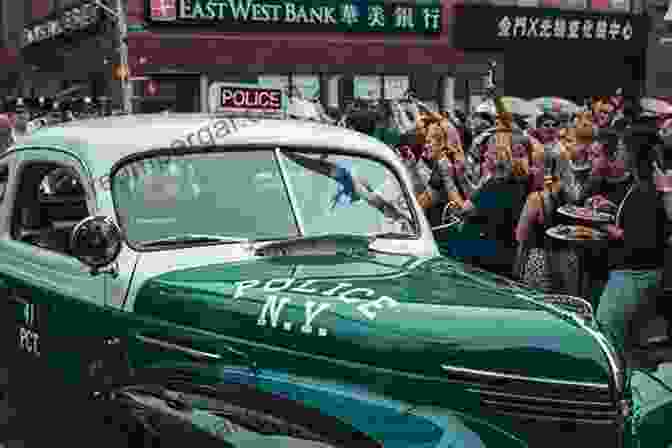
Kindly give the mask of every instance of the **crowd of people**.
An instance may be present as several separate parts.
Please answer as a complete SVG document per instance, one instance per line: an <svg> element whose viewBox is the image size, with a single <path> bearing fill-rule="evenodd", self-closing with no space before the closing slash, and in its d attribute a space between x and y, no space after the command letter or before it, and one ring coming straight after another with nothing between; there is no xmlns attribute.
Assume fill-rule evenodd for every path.
<svg viewBox="0 0 672 448"><path fill-rule="evenodd" d="M444 238L437 238L446 254L517 280L544 292L565 294L587 298L597 309L597 316L625 348L638 344L636 333L659 308L669 224L672 220L672 168L666 165L665 142L660 131L670 124L668 118L652 114L645 131L632 131L627 116L646 117L639 103L618 95L593 97L587 106L574 113L541 112L531 127L524 117L510 112L495 98L489 111L481 109L466 120L452 114L424 111L417 113L414 132L390 139L383 133L371 132L395 147L414 180L415 195L433 227L454 229ZM571 226L576 240L592 240L596 234L605 235L605 245L574 245L549 237L546 230L568 220L556 211L568 203L615 216L611 222Z"/></svg>

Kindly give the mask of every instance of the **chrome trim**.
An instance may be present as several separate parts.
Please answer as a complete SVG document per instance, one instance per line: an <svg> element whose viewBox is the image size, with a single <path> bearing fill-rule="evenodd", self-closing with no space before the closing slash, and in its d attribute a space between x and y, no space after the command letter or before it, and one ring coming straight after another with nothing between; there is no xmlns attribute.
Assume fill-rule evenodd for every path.
<svg viewBox="0 0 672 448"><path fill-rule="evenodd" d="M200 359L213 360L220 360L221 356L217 354L205 352L186 347L157 339L137 334L135 338L144 343L158 346L170 350L178 351Z"/></svg>
<svg viewBox="0 0 672 448"><path fill-rule="evenodd" d="M504 398L518 400L528 400L532 402L545 403L553 405L559 404L559 405L582 406L589 406L602 407L606 409L613 409L613 403L609 402L583 401L570 400L547 397L541 397L529 395L523 395L496 391L468 388L467 391L480 395L485 396L499 397Z"/></svg>
<svg viewBox="0 0 672 448"><path fill-rule="evenodd" d="M520 375L498 372L472 369L441 364L441 368L447 372L456 373L467 374L495 379L515 380L534 383L543 384L574 386L603 390L609 390L609 384L584 382L578 382L536 377L520 376Z"/></svg>
<svg viewBox="0 0 672 448"><path fill-rule="evenodd" d="M587 326L583 326L586 330L596 340L606 357L614 378L614 385L619 396L623 394L624 388L623 380L624 378L624 373L620 367L619 369L619 363L614 357L608 346L607 347L608 342L603 334L596 331Z"/></svg>
<svg viewBox="0 0 672 448"><path fill-rule="evenodd" d="M528 419L531 420L549 422L567 423L567 422L583 424L609 426L615 424L611 421L598 419L580 418L574 418L551 416L541 416L536 413L531 413L508 411L494 411L498 414L516 418Z"/></svg>

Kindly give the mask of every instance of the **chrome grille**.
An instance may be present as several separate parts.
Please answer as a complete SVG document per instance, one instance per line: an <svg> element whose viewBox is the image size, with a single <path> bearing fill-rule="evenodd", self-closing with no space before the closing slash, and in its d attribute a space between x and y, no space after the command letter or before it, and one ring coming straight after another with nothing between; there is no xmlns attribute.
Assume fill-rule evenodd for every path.
<svg viewBox="0 0 672 448"><path fill-rule="evenodd" d="M542 378L528 377L512 374L476 370L443 365L443 369L447 372L450 379L464 384L467 391L477 396L481 410L491 413L508 415L512 417L542 421L576 423L596 425L614 425L620 421L621 413L619 406L613 398L608 384L564 381Z"/></svg>
<svg viewBox="0 0 672 448"><path fill-rule="evenodd" d="M467 389L470 391L479 394L481 407L487 408L496 413L540 420L608 425L615 423L619 416L618 408L609 401L594 401L594 399L565 399L553 396L526 395L479 389Z"/></svg>

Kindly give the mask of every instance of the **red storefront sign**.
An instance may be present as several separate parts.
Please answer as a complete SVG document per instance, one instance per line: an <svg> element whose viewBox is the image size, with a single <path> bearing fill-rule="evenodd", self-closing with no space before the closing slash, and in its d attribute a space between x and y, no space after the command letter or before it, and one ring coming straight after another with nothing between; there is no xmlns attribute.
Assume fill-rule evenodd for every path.
<svg viewBox="0 0 672 448"><path fill-rule="evenodd" d="M219 106L224 109L247 110L279 111L282 106L281 100L282 96L281 90L277 89L234 87L222 86L220 93L220 101Z"/></svg>

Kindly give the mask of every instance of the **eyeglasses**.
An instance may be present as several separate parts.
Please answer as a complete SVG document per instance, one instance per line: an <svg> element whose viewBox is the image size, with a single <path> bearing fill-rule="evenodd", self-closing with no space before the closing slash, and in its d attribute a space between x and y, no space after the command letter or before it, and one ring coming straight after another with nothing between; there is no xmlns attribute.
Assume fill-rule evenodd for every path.
<svg viewBox="0 0 672 448"><path fill-rule="evenodd" d="M555 128L559 125L558 124L552 121L545 121L540 124L540 128Z"/></svg>

